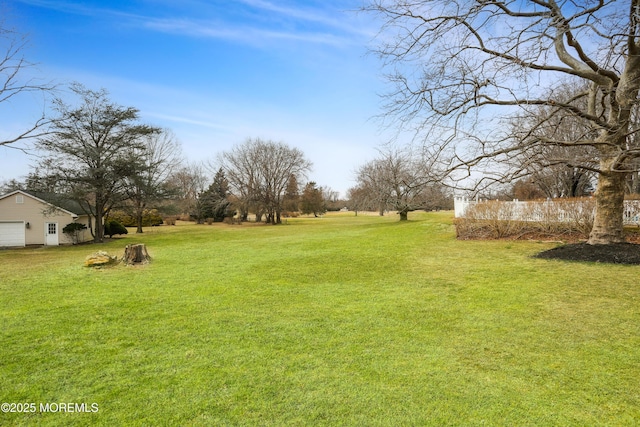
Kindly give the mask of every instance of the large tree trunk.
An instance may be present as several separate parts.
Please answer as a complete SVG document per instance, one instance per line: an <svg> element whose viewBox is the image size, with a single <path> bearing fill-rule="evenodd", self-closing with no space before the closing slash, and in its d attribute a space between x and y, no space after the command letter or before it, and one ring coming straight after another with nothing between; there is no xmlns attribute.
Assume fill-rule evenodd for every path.
<svg viewBox="0 0 640 427"><path fill-rule="evenodd" d="M593 245L625 242L623 225L624 199L627 173L615 171L628 169L628 165L623 154L626 150L631 110L638 95L638 81L640 77L640 61L637 56L633 60L629 60L625 67L625 71L618 85L615 95L615 102L610 103L609 122L616 125L615 132L603 129L598 142L605 142L599 147L600 155L600 171L596 193L596 211L593 227L588 242Z"/></svg>
<svg viewBox="0 0 640 427"><path fill-rule="evenodd" d="M136 222L137 228L136 233L143 233L143 223L144 205L137 202L136 205Z"/></svg>
<svg viewBox="0 0 640 427"><path fill-rule="evenodd" d="M94 243L102 243L104 235L104 223L103 225L104 218L103 214L104 210L104 204L96 198L96 215L95 217L96 221L95 228Z"/></svg>
<svg viewBox="0 0 640 427"><path fill-rule="evenodd" d="M613 172L608 172L599 174L598 185L596 193L596 209L593 227L589 238L588 243L592 245L617 243L624 242L623 217L624 206L625 174Z"/></svg>

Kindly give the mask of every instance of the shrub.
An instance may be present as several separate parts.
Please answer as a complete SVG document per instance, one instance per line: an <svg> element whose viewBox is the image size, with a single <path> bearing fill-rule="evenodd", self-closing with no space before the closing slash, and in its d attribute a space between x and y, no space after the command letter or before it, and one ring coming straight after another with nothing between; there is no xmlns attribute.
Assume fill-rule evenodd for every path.
<svg viewBox="0 0 640 427"><path fill-rule="evenodd" d="M157 209L151 209L149 210L143 210L142 226L158 226L163 224L163 219Z"/></svg>
<svg viewBox="0 0 640 427"><path fill-rule="evenodd" d="M109 214L109 220L112 220L118 222L122 225L132 227L136 226L136 222L135 217L129 214L122 210L112 210ZM105 223L105 227L108 225Z"/></svg>
<svg viewBox="0 0 640 427"><path fill-rule="evenodd" d="M128 230L119 222L115 220L110 220L104 224L104 235L108 235L110 238L114 235L119 235L128 234Z"/></svg>
<svg viewBox="0 0 640 427"><path fill-rule="evenodd" d="M64 234L68 235L71 239L73 244L77 244L79 240L79 235L81 231L82 231L88 228L85 224L77 223L69 223L62 230Z"/></svg>
<svg viewBox="0 0 640 427"><path fill-rule="evenodd" d="M595 203L593 199L559 199L552 201L520 202L509 202L491 201L478 203L470 207L465 214L465 218L458 218L455 222L457 237L461 239L483 239L516 238L535 236L542 236L560 239L569 237L573 239L582 238L587 238L593 224Z"/></svg>
<svg viewBox="0 0 640 427"><path fill-rule="evenodd" d="M109 218L116 221L127 227L137 227L137 222L135 216L129 214L122 210L116 210L109 213ZM143 209L142 226L146 227L151 226L156 226L164 223L162 217L156 209Z"/></svg>

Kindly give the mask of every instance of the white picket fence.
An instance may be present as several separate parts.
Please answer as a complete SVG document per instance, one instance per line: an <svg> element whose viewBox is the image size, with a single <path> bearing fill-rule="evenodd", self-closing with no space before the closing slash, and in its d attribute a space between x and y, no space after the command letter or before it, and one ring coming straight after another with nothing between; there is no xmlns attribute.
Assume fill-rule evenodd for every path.
<svg viewBox="0 0 640 427"><path fill-rule="evenodd" d="M562 202L555 202L551 199L544 201L520 201L516 199L512 201L492 202L493 203L501 203L504 209L499 209L498 213L503 212L504 218L499 218L504 220L537 221L548 220L549 212L556 212L558 222L569 221L582 211L594 210L595 200L590 198L582 199L571 199L571 209L566 210L559 206L554 206L555 203L564 203ZM625 225L631 225L640 226L640 200L624 200L624 208L623 221ZM456 218L463 218L471 207L488 202L485 200L471 200L464 198L454 198L454 210Z"/></svg>

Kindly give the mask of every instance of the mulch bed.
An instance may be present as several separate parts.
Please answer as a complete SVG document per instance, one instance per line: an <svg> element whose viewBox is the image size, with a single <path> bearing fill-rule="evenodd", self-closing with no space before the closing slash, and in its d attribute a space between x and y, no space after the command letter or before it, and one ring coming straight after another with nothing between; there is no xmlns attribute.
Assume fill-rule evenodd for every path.
<svg viewBox="0 0 640 427"><path fill-rule="evenodd" d="M534 256L535 258L552 259L556 259L570 261L579 261L621 264L640 264L640 244L628 243L624 243L601 245L590 245L586 243L574 243L557 247L540 253Z"/></svg>

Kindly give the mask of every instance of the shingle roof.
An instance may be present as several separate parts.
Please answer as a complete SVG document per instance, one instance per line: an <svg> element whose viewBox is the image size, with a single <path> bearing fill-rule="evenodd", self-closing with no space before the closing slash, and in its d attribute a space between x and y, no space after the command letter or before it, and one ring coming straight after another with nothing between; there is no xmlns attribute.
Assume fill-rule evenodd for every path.
<svg viewBox="0 0 640 427"><path fill-rule="evenodd" d="M55 193L35 192L28 192L21 190L16 190L4 195L0 195L0 199L2 199L18 193L21 193L36 199L42 202L61 209L75 216L86 215L86 214L82 209L79 203L64 196Z"/></svg>

